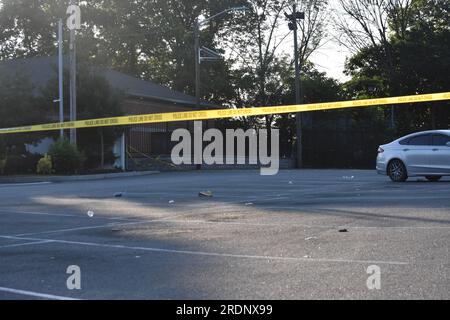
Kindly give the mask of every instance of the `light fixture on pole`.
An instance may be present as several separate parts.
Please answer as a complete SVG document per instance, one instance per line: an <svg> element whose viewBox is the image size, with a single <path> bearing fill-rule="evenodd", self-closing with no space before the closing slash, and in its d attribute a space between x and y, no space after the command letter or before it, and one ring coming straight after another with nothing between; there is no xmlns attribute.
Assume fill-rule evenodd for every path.
<svg viewBox="0 0 450 320"><path fill-rule="evenodd" d="M229 12L234 12L245 11L249 10L247 7L243 6L241 7L233 7L225 10L201 21L197 18L195 22L194 37L195 63L195 85L196 105L200 107L201 85L201 79L200 81L201 71L200 66L203 61L215 61L223 58L220 55L212 50L205 47L200 47L200 28L211 20L222 16Z"/></svg>

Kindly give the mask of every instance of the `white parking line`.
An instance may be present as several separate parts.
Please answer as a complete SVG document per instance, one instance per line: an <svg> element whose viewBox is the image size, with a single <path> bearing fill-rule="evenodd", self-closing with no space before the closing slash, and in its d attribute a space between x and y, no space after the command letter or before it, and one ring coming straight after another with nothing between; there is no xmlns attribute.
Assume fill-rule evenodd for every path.
<svg viewBox="0 0 450 320"><path fill-rule="evenodd" d="M19 237L39 235L52 234L57 233L61 233L75 231L79 231L95 229L99 229L113 227L127 226L132 225L147 224L157 222L165 221L169 219L174 219L182 217L189 214L185 213L185 214L176 215L167 217L150 220L139 220L131 222L124 222L110 223L101 225L81 227L64 229L61 229L46 231L31 233L17 234L13 237Z"/></svg>
<svg viewBox="0 0 450 320"><path fill-rule="evenodd" d="M5 214L20 214L35 215L50 216L69 217L80 217L80 215L70 214L51 213L39 212L22 211L8 210L4 210L0 209L0 213Z"/></svg>
<svg viewBox="0 0 450 320"><path fill-rule="evenodd" d="M348 263L367 264L402 265L409 265L409 262L386 261L368 260L337 259L313 258L288 257L272 256L250 255L225 253L209 252L197 251L181 250L147 247L140 247L120 245L104 244L100 243L86 242L72 241L52 239L24 238L22 237L0 236L0 238L21 240L40 241L50 240L55 243L68 244L83 246L99 247L104 248L118 249L139 250L151 252L191 255L202 256L209 256L231 258L266 260L292 262L314 262L337 263Z"/></svg>
<svg viewBox="0 0 450 320"><path fill-rule="evenodd" d="M81 213L79 214L74 214L52 213L41 212L27 211L4 210L0 209L0 213L3 214L13 214L34 215L48 216L63 217L70 217L81 218L85 218L86 215ZM123 221L136 221L136 219L121 217L107 217L98 215L90 219L102 219L106 220Z"/></svg>
<svg viewBox="0 0 450 320"><path fill-rule="evenodd" d="M81 299L77 299L68 297L53 295L35 292L31 291L27 291L15 289L10 288L0 287L0 292L5 292L20 295L30 296L38 298L53 300L64 300L68 301L73 300L79 300Z"/></svg>
<svg viewBox="0 0 450 320"><path fill-rule="evenodd" d="M37 182L35 183L20 183L4 184L0 184L0 188L12 187L19 186L33 186L44 185L53 184L50 182Z"/></svg>
<svg viewBox="0 0 450 320"><path fill-rule="evenodd" d="M134 222L132 223L112 223L100 225L83 227L72 228L64 229L60 229L48 231L39 232L35 233L31 233L17 234L16 236L20 237L25 236L40 235L57 233L61 233L75 231L81 231L95 229L111 227L121 225L138 224L143 222Z"/></svg>
<svg viewBox="0 0 450 320"><path fill-rule="evenodd" d="M265 227L295 227L313 229L339 229L344 228L358 230L384 229L401 230L405 229L406 230L410 229L414 230L419 229L450 229L450 226L360 226L338 225L333 226L327 225L315 225L300 224L291 222L287 223L261 223L243 222L221 221L188 220L167 219L163 222L186 224L209 224L232 225L246 226Z"/></svg>
<svg viewBox="0 0 450 320"><path fill-rule="evenodd" d="M17 244L8 245L0 246L0 249L11 248L25 246L36 245L50 243L54 241L50 240L42 240L44 241L29 242L25 243Z"/></svg>

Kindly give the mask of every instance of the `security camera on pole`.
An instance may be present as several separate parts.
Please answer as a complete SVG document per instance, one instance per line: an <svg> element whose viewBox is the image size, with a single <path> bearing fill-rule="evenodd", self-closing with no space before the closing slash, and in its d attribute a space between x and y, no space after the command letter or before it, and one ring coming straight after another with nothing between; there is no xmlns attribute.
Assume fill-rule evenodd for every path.
<svg viewBox="0 0 450 320"><path fill-rule="evenodd" d="M73 122L77 120L76 113L77 115L76 106L77 102L76 93L76 40L76 30L79 30L81 27L81 11L79 6L75 4L75 0L70 0L70 4L67 9L67 13L69 16L67 20L67 27L70 31L70 121ZM76 129L70 129L70 142L76 145L77 141L76 136Z"/></svg>

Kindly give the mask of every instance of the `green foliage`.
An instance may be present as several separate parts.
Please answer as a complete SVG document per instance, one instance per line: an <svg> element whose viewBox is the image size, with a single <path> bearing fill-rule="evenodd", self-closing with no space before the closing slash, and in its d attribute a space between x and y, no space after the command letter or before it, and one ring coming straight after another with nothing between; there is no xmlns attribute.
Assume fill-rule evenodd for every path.
<svg viewBox="0 0 450 320"><path fill-rule="evenodd" d="M50 147L49 154L51 157L54 171L59 174L70 174L77 173L82 167L85 160L84 155L78 151L77 147L71 144L68 140L64 138L57 141Z"/></svg>
<svg viewBox="0 0 450 320"><path fill-rule="evenodd" d="M33 94L35 90L25 70L16 70L15 74L11 76L4 76L9 72L2 72L2 68L6 68L8 66L0 65L0 128L4 128L28 125L35 123L39 123L44 120L44 114L42 106L42 101L36 98ZM2 137L3 143L3 148L8 150L10 154L21 154L25 153L24 146L25 143L31 144L40 139L43 134L16 134Z"/></svg>
<svg viewBox="0 0 450 320"><path fill-rule="evenodd" d="M3 175L5 171L5 169L7 162L7 157L3 157L5 158L0 158L0 174Z"/></svg>
<svg viewBox="0 0 450 320"><path fill-rule="evenodd" d="M5 169L7 164L8 152L6 142L4 136L0 136L0 173L2 176L5 172Z"/></svg>
<svg viewBox="0 0 450 320"><path fill-rule="evenodd" d="M195 19L202 14L210 16L227 8L245 4L246 0L136 0L132 1L114 0L92 0L80 2L83 20L83 28L77 32L77 53L80 61L91 61L99 66L111 67L116 70L164 85L189 94L194 94L194 61L193 34ZM0 11L0 61L12 58L54 55L56 51L55 42L57 22L65 13L68 1L59 0L2 0L3 4ZM219 102L226 101L230 91L230 82L221 80L228 78L229 65L223 61L202 65L202 77L204 88L202 95L212 101ZM224 19L215 19L214 23L204 28L201 33L201 44L215 50L219 50L215 39L229 17L225 15ZM68 48L67 37L64 46Z"/></svg>
<svg viewBox="0 0 450 320"><path fill-rule="evenodd" d="M5 135L0 135L0 159L5 158L7 154L7 147L6 140L4 136Z"/></svg>
<svg viewBox="0 0 450 320"><path fill-rule="evenodd" d="M78 111L78 115L79 119L91 119L118 116L124 115L121 109L123 98L123 94L112 89L108 82L103 78L95 73L94 68L89 71L81 69L79 80ZM123 128L111 127L99 128L79 130L78 135L78 142L86 157L86 166L89 168L103 167L107 163L112 163L115 159L112 149L116 140L123 132Z"/></svg>
<svg viewBox="0 0 450 320"><path fill-rule="evenodd" d="M52 161L51 156L50 156L46 154L43 158L38 161L36 172L37 170L37 174L48 175L52 173Z"/></svg>
<svg viewBox="0 0 450 320"><path fill-rule="evenodd" d="M86 63L79 64L78 75L77 115L78 119L92 119L108 117L114 117L123 115L121 107L124 97L123 93L119 92L111 87L107 80L103 77L98 67ZM115 141L122 133L123 129L114 127L86 129L77 131L78 146L83 152L86 158L85 167L88 169L96 168L105 163L112 163L115 159L112 150ZM42 92L44 100L51 101L58 87L58 82L56 78L52 78ZM68 76L65 76L66 82L64 83L65 89L65 93L68 94L69 90ZM65 110L69 110L69 96L64 98L65 104Z"/></svg>
<svg viewBox="0 0 450 320"><path fill-rule="evenodd" d="M394 19L395 13L390 13L390 25L393 30L388 43L365 47L348 61L346 68L348 73L353 78L344 87L350 97L364 98L373 97L406 95L418 93L425 93L444 92L450 90L450 83L447 78L450 73L450 5L448 1L438 0L414 0L408 12L408 17L403 20ZM395 107L395 122L396 128L395 137L414 131L436 128L442 128L447 129L450 125L450 104L446 102L437 102L432 104L410 105L399 108ZM390 118L390 109L376 108L381 113Z"/></svg>
<svg viewBox="0 0 450 320"><path fill-rule="evenodd" d="M59 0L2 0L2 5L0 11L0 47L0 60L5 59L54 54L55 31L57 27L58 18L64 17L68 2Z"/></svg>
<svg viewBox="0 0 450 320"><path fill-rule="evenodd" d="M13 127L38 123L43 123L45 114L41 99L34 97L33 93L35 90L25 70L16 70L13 75L7 76L4 74L12 74L8 72L2 72L2 68L6 68L9 66L0 64L0 128ZM25 144L33 144L38 141L43 137L44 133L22 133L24 134L4 135L0 136L0 171L4 174L15 174L35 171L36 162L34 162L33 156L28 153L25 148Z"/></svg>

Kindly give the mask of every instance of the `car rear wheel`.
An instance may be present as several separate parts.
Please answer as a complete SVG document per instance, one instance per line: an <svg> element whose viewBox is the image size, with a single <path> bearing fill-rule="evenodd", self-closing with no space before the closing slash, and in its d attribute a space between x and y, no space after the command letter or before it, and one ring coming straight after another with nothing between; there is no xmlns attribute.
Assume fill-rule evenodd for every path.
<svg viewBox="0 0 450 320"><path fill-rule="evenodd" d="M389 163L388 170L388 174L391 180L395 182L404 182L406 181L408 177L406 168L402 161L398 159L394 159Z"/></svg>
<svg viewBox="0 0 450 320"><path fill-rule="evenodd" d="M431 182L435 182L439 181L442 177L443 176L426 176L426 179L430 181Z"/></svg>

